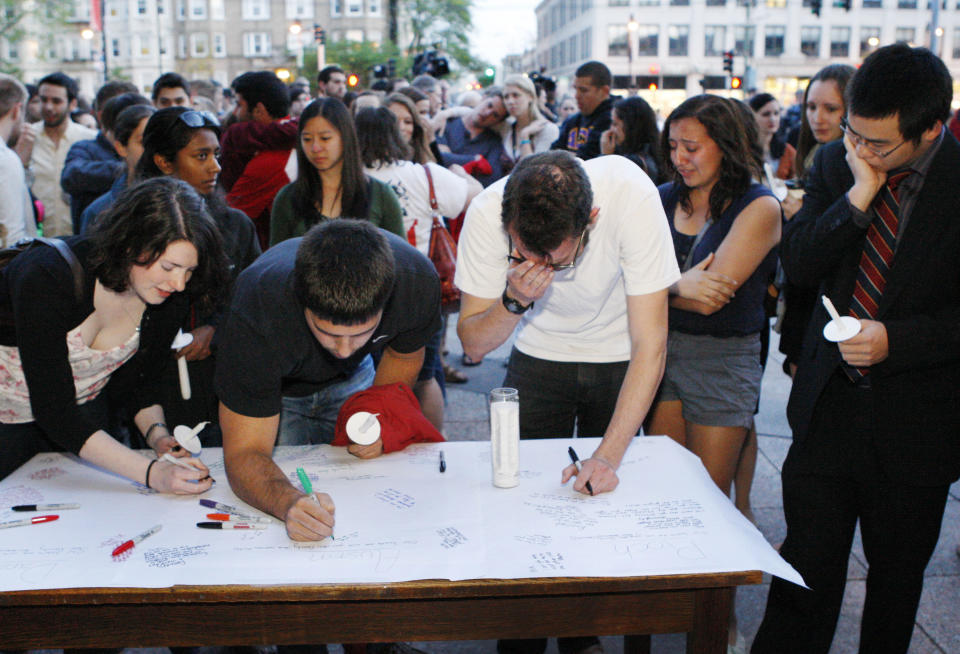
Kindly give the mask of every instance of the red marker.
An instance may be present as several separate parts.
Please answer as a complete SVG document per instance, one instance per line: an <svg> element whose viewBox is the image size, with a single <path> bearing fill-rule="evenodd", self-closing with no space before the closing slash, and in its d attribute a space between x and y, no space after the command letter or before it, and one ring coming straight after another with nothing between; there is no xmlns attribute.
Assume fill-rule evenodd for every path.
<svg viewBox="0 0 960 654"><path fill-rule="evenodd" d="M113 550L112 556L116 557L133 548L137 544L143 541L143 540L159 531L162 527L162 525L157 525L133 538L122 543Z"/></svg>
<svg viewBox="0 0 960 654"><path fill-rule="evenodd" d="M249 516L242 516L225 513L210 513L205 515L209 520L222 521L231 521L249 523L272 523L272 519Z"/></svg>
<svg viewBox="0 0 960 654"><path fill-rule="evenodd" d="M32 518L0 523L0 528L8 528L50 522L58 519L60 515L45 515L43 516L37 516Z"/></svg>

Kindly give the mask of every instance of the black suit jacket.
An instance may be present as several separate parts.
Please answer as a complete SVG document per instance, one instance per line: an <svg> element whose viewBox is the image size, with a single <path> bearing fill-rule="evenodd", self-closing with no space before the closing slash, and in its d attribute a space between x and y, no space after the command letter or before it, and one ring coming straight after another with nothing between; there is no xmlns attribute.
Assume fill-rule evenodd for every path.
<svg viewBox="0 0 960 654"><path fill-rule="evenodd" d="M960 144L946 131L900 239L877 317L886 327L889 343L889 358L871 367L871 397L878 427L874 442L883 471L892 479L916 485L939 485L955 481L960 473ZM797 285L819 287L844 315L849 308L866 230L854 224L845 194L854 185L841 140L820 148L810 172L802 209L787 226L780 252L788 277ZM830 317L818 301L809 326L788 406L788 417L797 443L806 437L822 391L842 360L837 345L824 339L821 330Z"/></svg>

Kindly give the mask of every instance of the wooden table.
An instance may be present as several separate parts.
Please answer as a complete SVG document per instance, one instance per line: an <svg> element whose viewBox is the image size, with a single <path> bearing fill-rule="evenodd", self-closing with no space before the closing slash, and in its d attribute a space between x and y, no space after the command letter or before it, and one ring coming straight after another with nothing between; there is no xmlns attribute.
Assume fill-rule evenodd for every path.
<svg viewBox="0 0 960 654"><path fill-rule="evenodd" d="M735 585L761 583L761 571L728 573L616 578L566 578L458 581L431 580L389 584L280 586L178 586L160 589L67 589L0 593L0 649L127 646L132 647L210 645L234 645L459 640L555 636L639 634L687 632L687 651L692 654L721 654L726 651L728 620ZM627 638L627 652L649 652L649 636Z"/></svg>

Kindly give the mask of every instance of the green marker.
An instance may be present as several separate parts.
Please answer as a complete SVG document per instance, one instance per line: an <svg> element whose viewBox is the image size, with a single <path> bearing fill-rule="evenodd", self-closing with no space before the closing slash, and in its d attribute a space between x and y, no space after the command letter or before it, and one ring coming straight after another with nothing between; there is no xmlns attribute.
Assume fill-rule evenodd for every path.
<svg viewBox="0 0 960 654"><path fill-rule="evenodd" d="M302 467L298 467L296 471L302 486L304 492L319 505L319 501L313 492L312 483ZM335 539L331 528L331 540L335 540Z"/></svg>

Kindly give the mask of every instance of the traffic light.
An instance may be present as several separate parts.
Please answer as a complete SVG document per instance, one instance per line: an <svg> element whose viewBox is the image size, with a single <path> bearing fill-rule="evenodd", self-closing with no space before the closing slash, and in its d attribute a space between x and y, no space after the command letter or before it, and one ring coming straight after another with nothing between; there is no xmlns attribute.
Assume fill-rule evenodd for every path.
<svg viewBox="0 0 960 654"><path fill-rule="evenodd" d="M814 15L818 17L821 15L822 0L811 0L811 10Z"/></svg>
<svg viewBox="0 0 960 654"><path fill-rule="evenodd" d="M731 78L731 89L736 90L742 88L742 78L737 76Z"/></svg>
<svg viewBox="0 0 960 654"><path fill-rule="evenodd" d="M314 24L314 37L316 42L322 45L325 44L325 32L323 27L318 24Z"/></svg>
<svg viewBox="0 0 960 654"><path fill-rule="evenodd" d="M355 74L350 74L347 78L347 83L350 88L354 88L358 85L359 81L359 77Z"/></svg>
<svg viewBox="0 0 960 654"><path fill-rule="evenodd" d="M482 74L478 75L478 81L483 88L487 87L493 84L495 77L496 73L495 68L491 66L487 66L484 70Z"/></svg>
<svg viewBox="0 0 960 654"><path fill-rule="evenodd" d="M852 8L852 0L842 0L842 6L844 10L849 12Z"/></svg>
<svg viewBox="0 0 960 654"><path fill-rule="evenodd" d="M734 53L733 51L724 51L723 56L723 68L725 72L732 75L733 71Z"/></svg>

